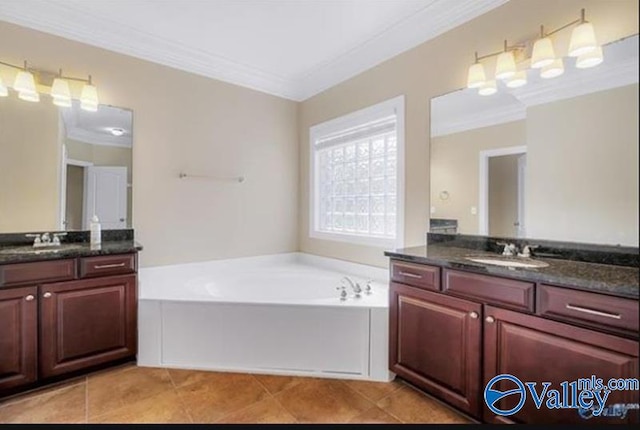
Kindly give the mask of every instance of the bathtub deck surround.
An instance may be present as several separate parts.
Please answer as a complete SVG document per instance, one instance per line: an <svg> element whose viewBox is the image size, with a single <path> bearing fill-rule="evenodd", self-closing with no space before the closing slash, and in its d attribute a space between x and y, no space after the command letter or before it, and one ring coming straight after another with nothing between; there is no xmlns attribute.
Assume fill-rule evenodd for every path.
<svg viewBox="0 0 640 430"><path fill-rule="evenodd" d="M69 378L96 369L136 359L137 346L137 256L142 247L133 240L133 231L107 232L101 246L91 246L88 242L88 232L72 232L64 238L77 241L43 247L33 247L33 238L25 244L25 235L10 234L0 235L0 331L3 347L0 356L0 397Z"/></svg>
<svg viewBox="0 0 640 430"><path fill-rule="evenodd" d="M139 327L140 340L138 364L144 366L337 378L389 381L393 376L388 370L388 272L383 269L299 253L291 253L141 269L140 276ZM349 276L363 287L370 281L372 293L359 296L348 290L346 300L341 300L340 288L344 276Z"/></svg>
<svg viewBox="0 0 640 430"><path fill-rule="evenodd" d="M437 234L428 234L428 245L386 252L391 259L390 308L390 369L401 377L474 417L488 423L585 423L575 409L556 410L524 408L511 416L499 416L490 411L482 400L483 387L496 375L509 374L534 382L550 381L559 388L561 382L596 375L601 378L637 378L639 326L639 275L637 261L638 249L541 241L527 239L527 243L540 245L532 257L507 257L500 255L503 245L497 246L495 238ZM506 261L532 261L546 263L545 267L517 268L477 263L478 257ZM607 404L639 402L638 392L613 391ZM636 410L620 422L637 423L640 418ZM610 423L606 417L593 417L592 422ZM592 261L614 261L628 265L604 264Z"/></svg>

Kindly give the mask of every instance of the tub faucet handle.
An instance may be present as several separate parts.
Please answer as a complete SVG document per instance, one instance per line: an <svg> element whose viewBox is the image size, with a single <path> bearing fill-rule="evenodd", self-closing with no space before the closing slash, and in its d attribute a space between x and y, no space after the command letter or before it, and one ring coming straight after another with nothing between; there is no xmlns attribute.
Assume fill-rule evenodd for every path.
<svg viewBox="0 0 640 430"><path fill-rule="evenodd" d="M366 295L368 295L372 294L372 289L371 285L373 281L369 279L368 281L367 279L366 285L364 291Z"/></svg>
<svg viewBox="0 0 640 430"><path fill-rule="evenodd" d="M340 290L340 300L343 301L347 300L347 292L345 286L340 286L342 287L336 287L336 290Z"/></svg>

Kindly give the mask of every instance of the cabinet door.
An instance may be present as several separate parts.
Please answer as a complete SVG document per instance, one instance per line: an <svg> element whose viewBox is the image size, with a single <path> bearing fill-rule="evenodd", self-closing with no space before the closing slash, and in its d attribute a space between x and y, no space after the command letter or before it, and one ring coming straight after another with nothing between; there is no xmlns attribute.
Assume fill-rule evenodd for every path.
<svg viewBox="0 0 640 430"><path fill-rule="evenodd" d="M42 285L39 290L41 306L40 333L40 372L43 378L55 376L135 355L137 340L136 301L136 275L116 276L69 282Z"/></svg>
<svg viewBox="0 0 640 430"><path fill-rule="evenodd" d="M612 378L638 378L638 342L524 314L487 306L485 310L484 337L484 388L491 378L500 374L511 374L524 382L535 382L539 394L542 382L552 382L550 388L562 391L561 382L589 378L594 375L605 382ZM491 422L544 423L627 423L637 421L637 411L631 411L626 419L601 417L582 418L576 409L548 409L543 405L540 409L536 408L527 389L527 398L522 409L511 417L503 418L492 413L485 406L485 420ZM619 403L638 403L638 391L612 391L606 403L611 405ZM510 395L495 403L500 410L507 410L516 406L520 396ZM495 387L502 392L516 387L510 381Z"/></svg>
<svg viewBox="0 0 640 430"><path fill-rule="evenodd" d="M480 414L481 352L481 305L472 302L422 290L400 284L392 283L390 290L390 369L402 377L453 405L473 415Z"/></svg>
<svg viewBox="0 0 640 430"><path fill-rule="evenodd" d="M37 375L37 302L36 297L37 287L23 287L21 288L0 290L0 392L36 381Z"/></svg>

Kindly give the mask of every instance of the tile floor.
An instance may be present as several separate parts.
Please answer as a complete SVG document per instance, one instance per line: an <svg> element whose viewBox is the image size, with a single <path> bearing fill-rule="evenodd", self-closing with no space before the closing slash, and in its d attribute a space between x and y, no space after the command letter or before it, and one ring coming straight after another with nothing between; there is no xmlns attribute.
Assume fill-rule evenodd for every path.
<svg viewBox="0 0 640 430"><path fill-rule="evenodd" d="M59 385L0 401L0 423L421 423L469 423L468 419L402 382L381 383L310 378L147 368L127 365L99 372Z"/></svg>

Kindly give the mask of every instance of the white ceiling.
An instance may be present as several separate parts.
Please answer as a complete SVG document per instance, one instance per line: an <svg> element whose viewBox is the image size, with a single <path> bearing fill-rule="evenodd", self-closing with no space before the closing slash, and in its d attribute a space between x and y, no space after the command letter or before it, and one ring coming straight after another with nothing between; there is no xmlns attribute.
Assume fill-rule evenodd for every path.
<svg viewBox="0 0 640 430"><path fill-rule="evenodd" d="M99 105L98 112L89 112L81 109L78 101L74 99L72 108L60 108L66 131L66 136L71 139L93 144L131 148L132 144L132 129L133 113L129 110L106 105ZM115 136L110 132L114 128L122 129L123 133L121 136Z"/></svg>
<svg viewBox="0 0 640 430"><path fill-rule="evenodd" d="M0 5L0 19L82 42L295 100L303 100L496 7L509 0L181 0L1 0Z"/></svg>

